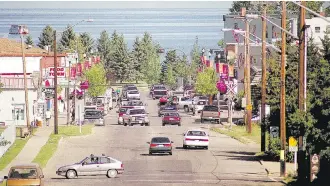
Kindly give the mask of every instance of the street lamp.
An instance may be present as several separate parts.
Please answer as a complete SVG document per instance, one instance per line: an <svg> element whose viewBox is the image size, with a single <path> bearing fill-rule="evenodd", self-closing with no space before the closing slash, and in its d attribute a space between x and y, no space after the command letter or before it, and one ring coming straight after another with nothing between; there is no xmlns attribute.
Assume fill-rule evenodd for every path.
<svg viewBox="0 0 330 186"><path fill-rule="evenodd" d="M57 34L55 29L53 34L54 38L54 91L55 89L54 94L54 134L58 134L58 114L57 93L57 46L56 48L57 36L56 38ZM62 32L62 33L67 30L74 27L79 24L83 22L93 22L93 19L84 19L77 23L72 26L69 27Z"/></svg>

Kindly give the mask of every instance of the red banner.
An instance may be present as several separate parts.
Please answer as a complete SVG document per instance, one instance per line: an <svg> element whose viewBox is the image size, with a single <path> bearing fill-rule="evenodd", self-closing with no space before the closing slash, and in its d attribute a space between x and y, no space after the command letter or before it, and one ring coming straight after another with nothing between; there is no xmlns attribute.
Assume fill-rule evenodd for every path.
<svg viewBox="0 0 330 186"><path fill-rule="evenodd" d="M77 64L76 74L77 76L81 76L82 70L82 64L80 63Z"/></svg>
<svg viewBox="0 0 330 186"><path fill-rule="evenodd" d="M219 63L216 63L216 72L219 73Z"/></svg>
<svg viewBox="0 0 330 186"><path fill-rule="evenodd" d="M76 75L76 67L74 66L72 67L71 68L70 77L71 79L75 79Z"/></svg>
<svg viewBox="0 0 330 186"><path fill-rule="evenodd" d="M223 64L222 72L221 77L224 79L228 79L228 71L229 73L228 65L227 64Z"/></svg>
<svg viewBox="0 0 330 186"><path fill-rule="evenodd" d="M209 67L210 67L210 60L206 60L206 66Z"/></svg>

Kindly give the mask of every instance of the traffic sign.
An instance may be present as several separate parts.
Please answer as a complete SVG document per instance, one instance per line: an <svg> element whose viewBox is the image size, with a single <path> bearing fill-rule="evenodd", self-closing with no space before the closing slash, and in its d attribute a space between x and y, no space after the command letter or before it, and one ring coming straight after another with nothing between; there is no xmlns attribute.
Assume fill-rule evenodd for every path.
<svg viewBox="0 0 330 186"><path fill-rule="evenodd" d="M237 86L237 82L232 81L228 81L227 84L227 94L226 92L227 96L229 94L233 95L236 94L236 90L235 90Z"/></svg>
<svg viewBox="0 0 330 186"><path fill-rule="evenodd" d="M271 138L278 138L279 136L279 127L277 126L270 126L270 134Z"/></svg>
<svg viewBox="0 0 330 186"><path fill-rule="evenodd" d="M246 110L252 110L252 105L246 105Z"/></svg>
<svg viewBox="0 0 330 186"><path fill-rule="evenodd" d="M293 136L289 137L289 150L290 152L294 152L298 151L298 145L296 144L298 144L297 140L293 137L291 137Z"/></svg>

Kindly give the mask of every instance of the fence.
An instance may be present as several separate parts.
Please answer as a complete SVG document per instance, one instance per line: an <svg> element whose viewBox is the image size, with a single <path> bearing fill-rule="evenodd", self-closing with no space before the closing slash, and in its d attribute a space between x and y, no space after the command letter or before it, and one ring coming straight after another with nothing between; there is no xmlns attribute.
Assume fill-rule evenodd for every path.
<svg viewBox="0 0 330 186"><path fill-rule="evenodd" d="M16 127L15 122L11 120L12 121L6 121L6 125L7 127L2 133L0 137L0 157L4 156L3 155L8 149L15 141L16 137ZM8 143L3 143L5 142L10 142ZM2 146L3 145L5 146Z"/></svg>

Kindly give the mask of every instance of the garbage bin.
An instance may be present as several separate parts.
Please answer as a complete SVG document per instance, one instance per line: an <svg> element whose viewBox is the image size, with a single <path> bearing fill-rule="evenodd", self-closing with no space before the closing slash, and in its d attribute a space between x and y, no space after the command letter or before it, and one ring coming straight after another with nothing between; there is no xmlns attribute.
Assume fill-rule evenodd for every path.
<svg viewBox="0 0 330 186"><path fill-rule="evenodd" d="M42 120L37 120L37 125L38 127L42 127Z"/></svg>

